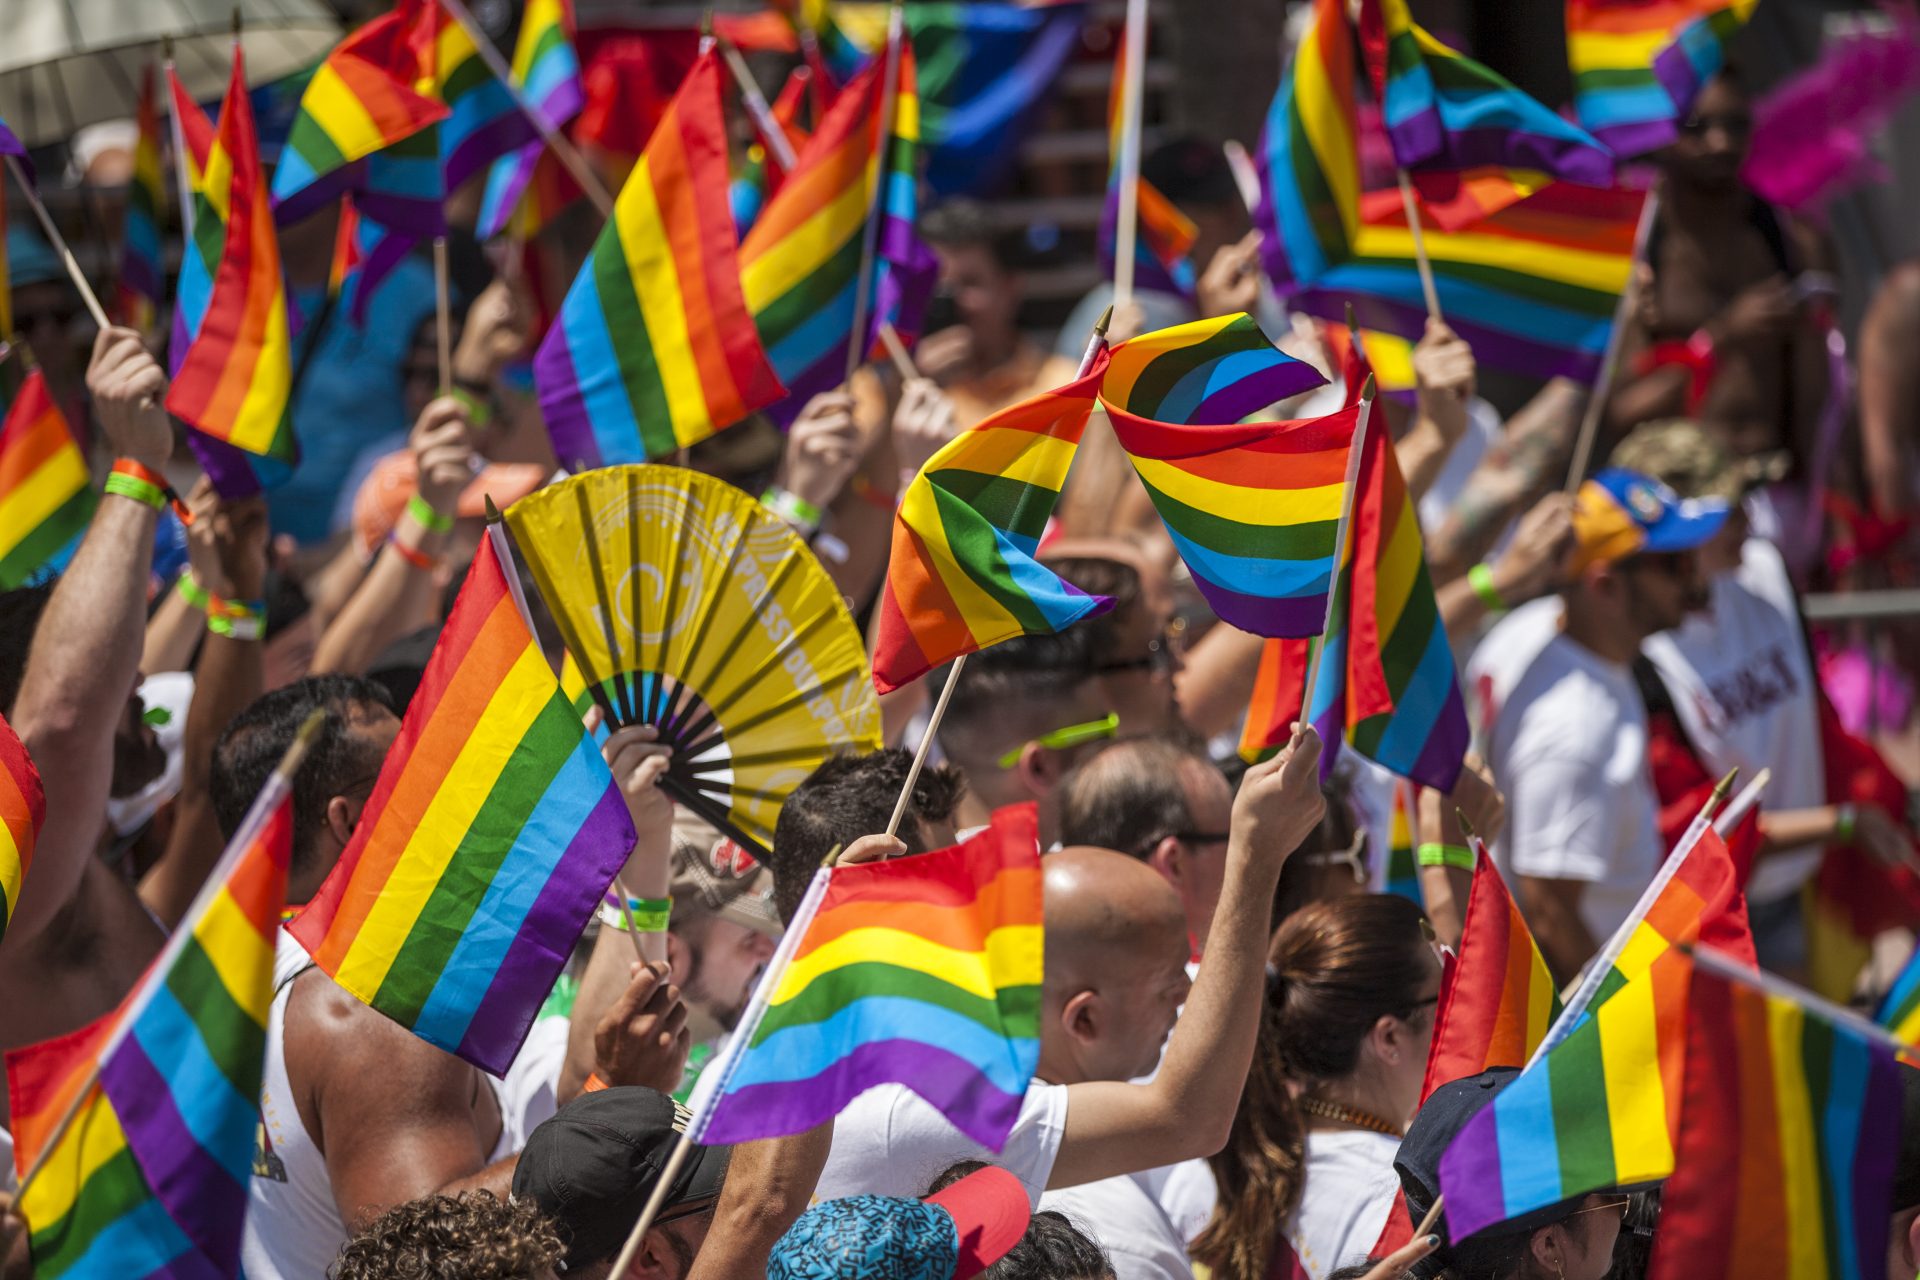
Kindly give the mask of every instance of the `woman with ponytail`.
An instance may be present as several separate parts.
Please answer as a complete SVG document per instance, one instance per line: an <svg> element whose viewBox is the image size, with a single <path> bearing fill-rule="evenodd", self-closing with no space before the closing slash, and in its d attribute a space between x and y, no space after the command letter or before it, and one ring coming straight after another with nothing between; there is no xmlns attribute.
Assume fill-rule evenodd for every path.
<svg viewBox="0 0 1920 1280"><path fill-rule="evenodd" d="M1289 1280L1294 1265L1315 1280L1366 1256L1380 1236L1400 1184L1392 1166L1401 1135L1418 1106L1440 983L1440 969L1420 907L1398 895L1370 894L1316 903L1290 916L1275 933L1269 952L1269 987L1260 1038L1226 1148L1209 1160L1219 1190L1215 1213L1190 1250L1217 1280Z"/></svg>

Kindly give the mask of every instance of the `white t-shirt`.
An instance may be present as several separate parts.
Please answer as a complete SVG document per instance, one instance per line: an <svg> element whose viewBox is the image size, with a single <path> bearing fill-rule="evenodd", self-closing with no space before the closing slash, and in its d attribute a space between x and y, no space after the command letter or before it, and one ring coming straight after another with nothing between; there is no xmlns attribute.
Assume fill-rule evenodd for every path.
<svg viewBox="0 0 1920 1280"><path fill-rule="evenodd" d="M1656 872L1664 854L1657 828L1657 805L1648 764L1646 709L1629 668L1604 659L1561 633L1562 601L1548 596L1514 610L1485 637L1469 664L1469 682L1486 731L1487 760L1507 801L1507 826L1493 853L1508 874L1586 882L1579 910L1589 932L1603 942L1626 917Z"/></svg>
<svg viewBox="0 0 1920 1280"><path fill-rule="evenodd" d="M1186 1249L1186 1240L1155 1197L1155 1185L1165 1170L1155 1170L1114 1177L1044 1194L1037 1207L1062 1213L1102 1246L1113 1265L1116 1280L1193 1280Z"/></svg>
<svg viewBox="0 0 1920 1280"><path fill-rule="evenodd" d="M1018 1118L1002 1153L990 1152L956 1130L939 1111L900 1084L879 1085L858 1096L835 1120L832 1147L815 1191L816 1200L828 1200L863 1194L919 1198L939 1175L961 1160L980 1160L1003 1167L1020 1179L1036 1206L1044 1192L1064 1136L1068 1087L1035 1082L1027 1089Z"/></svg>
<svg viewBox="0 0 1920 1280"><path fill-rule="evenodd" d="M1769 542L1750 537L1743 546L1741 566L1712 580L1710 613L1692 615L1681 628L1648 638L1643 648L1673 697L1676 714L1710 774L1721 775L1736 766L1749 779L1764 767L1773 770L1766 797L1768 809L1784 811L1817 807L1827 803L1814 674L1798 618L1792 585L1781 552ZM1817 869L1823 851L1817 843L1758 861L1746 888L1754 902L1774 902L1796 892Z"/></svg>
<svg viewBox="0 0 1920 1280"><path fill-rule="evenodd" d="M1381 1236L1401 1184L1392 1164L1401 1141L1397 1137L1366 1131L1311 1130L1307 1133L1305 1178L1300 1203L1282 1228L1305 1271L1318 1280L1346 1265L1364 1261Z"/></svg>

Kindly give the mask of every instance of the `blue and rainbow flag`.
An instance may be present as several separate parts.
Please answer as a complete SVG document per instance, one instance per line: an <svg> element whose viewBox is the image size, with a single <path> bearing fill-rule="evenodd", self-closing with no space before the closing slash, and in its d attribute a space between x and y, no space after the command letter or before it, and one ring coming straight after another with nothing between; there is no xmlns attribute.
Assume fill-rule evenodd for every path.
<svg viewBox="0 0 1920 1280"><path fill-rule="evenodd" d="M530 0L523 12L511 70L527 101L555 131L578 114L585 102L585 92L573 39L573 15L570 0ZM544 142L537 139L496 160L488 174L476 234L484 240L505 231L520 207L545 149Z"/></svg>

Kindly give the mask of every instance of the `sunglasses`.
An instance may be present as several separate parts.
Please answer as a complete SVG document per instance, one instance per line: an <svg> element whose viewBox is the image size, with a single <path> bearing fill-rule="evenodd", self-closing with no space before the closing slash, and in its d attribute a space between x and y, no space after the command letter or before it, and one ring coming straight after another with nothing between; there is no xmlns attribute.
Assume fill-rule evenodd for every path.
<svg viewBox="0 0 1920 1280"><path fill-rule="evenodd" d="M1622 1196L1617 1199L1611 1199L1596 1205L1574 1211L1566 1216L1572 1217L1584 1214L1612 1210L1618 1210L1623 1220L1627 1209L1632 1200L1631 1196Z"/></svg>
<svg viewBox="0 0 1920 1280"><path fill-rule="evenodd" d="M1230 832L1213 832L1183 830L1166 833L1141 842L1138 855L1142 857L1162 840L1169 838L1191 846L1200 846L1226 844L1231 838Z"/></svg>
<svg viewBox="0 0 1920 1280"><path fill-rule="evenodd" d="M1150 640L1143 655L1125 659L1115 659L1093 664L1090 669L1092 674L1099 676L1141 671L1153 672L1170 671L1175 664L1177 656L1185 651L1182 636L1185 624L1178 619L1166 634Z"/></svg>
<svg viewBox="0 0 1920 1280"><path fill-rule="evenodd" d="M1003 770L1015 768L1026 745L1030 742L1053 750L1062 750L1090 742L1117 737L1119 722L1118 713L1110 713L1101 719L1068 726L1054 730L1022 743L998 757L995 764Z"/></svg>

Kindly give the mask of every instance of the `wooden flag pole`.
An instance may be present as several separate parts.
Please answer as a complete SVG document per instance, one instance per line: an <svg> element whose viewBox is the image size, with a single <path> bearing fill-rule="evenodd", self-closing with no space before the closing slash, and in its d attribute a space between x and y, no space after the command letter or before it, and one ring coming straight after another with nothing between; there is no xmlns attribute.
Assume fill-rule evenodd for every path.
<svg viewBox="0 0 1920 1280"><path fill-rule="evenodd" d="M742 95L742 99L763 141L783 171L791 172L797 159L789 138L773 114L769 104L738 49L731 41L720 38L717 43L723 58Z"/></svg>
<svg viewBox="0 0 1920 1280"><path fill-rule="evenodd" d="M532 105L512 76L511 69L462 0L438 0L445 11L461 26L490 72L508 91L518 109L530 122L546 144L595 205L603 218L611 216L614 206L613 197L597 174L568 139Z"/></svg>
<svg viewBox="0 0 1920 1280"><path fill-rule="evenodd" d="M1436 285L1424 240L1423 230L1413 186L1405 169L1398 169L1398 181L1408 226L1415 254L1417 268L1429 317L1434 320L1442 320L1442 315Z"/></svg>
<svg viewBox="0 0 1920 1280"><path fill-rule="evenodd" d="M1118 167L1118 199L1113 290L1115 306L1127 305L1133 298L1138 233L1137 205L1141 152L1141 127L1145 50L1147 39L1147 0L1128 0L1124 29L1124 62L1119 71L1125 78L1123 83L1121 148Z"/></svg>
<svg viewBox="0 0 1920 1280"><path fill-rule="evenodd" d="M438 373L440 394L447 394L453 387L451 352L452 345L446 236L435 236L433 241Z"/></svg>
<svg viewBox="0 0 1920 1280"><path fill-rule="evenodd" d="M1642 261L1658 208L1659 192L1657 186L1645 197L1628 264L1628 276L1615 309L1599 369L1580 426L1563 491L1570 494L1578 490L1586 476L1610 387L1616 372L1625 326L1638 301L1638 265Z"/></svg>
<svg viewBox="0 0 1920 1280"><path fill-rule="evenodd" d="M1342 508L1336 528L1332 576L1328 588L1327 606L1319 641L1313 648L1303 686L1299 723L1303 726L1310 725L1315 692L1324 653L1325 639L1336 605L1352 522L1352 513L1356 499L1359 468L1363 454L1376 388L1374 377L1370 373L1361 391L1360 410L1350 449Z"/></svg>
<svg viewBox="0 0 1920 1280"><path fill-rule="evenodd" d="M890 323L882 322L879 326L879 335L897 371L903 379L910 380L920 376L918 371L897 332Z"/></svg>
<svg viewBox="0 0 1920 1280"><path fill-rule="evenodd" d="M1740 983L1767 995L1789 1001L1886 1049L1898 1057L1913 1059L1917 1053L1915 1046L1902 1040L1887 1029L1850 1010L1774 974L1754 969L1709 946L1696 944L1686 948L1698 966L1728 981Z"/></svg>
<svg viewBox="0 0 1920 1280"><path fill-rule="evenodd" d="M1444 1195L1436 1195L1434 1201L1413 1233L1416 1239L1426 1236L1431 1230L1443 1209L1444 1203Z"/></svg>
<svg viewBox="0 0 1920 1280"><path fill-rule="evenodd" d="M890 9L881 109L877 126L882 132L877 144L874 181L863 231L863 242L857 277L852 330L849 338L844 380L850 380L863 362L869 346L866 335L880 221L885 205L885 164L897 101L902 43L904 39L904 10L902 0L893 0Z"/></svg>
<svg viewBox="0 0 1920 1280"><path fill-rule="evenodd" d="M84 275L69 245L52 220L27 172L17 156L6 155L8 169L21 189L50 245L60 257L64 267L96 324L103 330L110 327L110 322L92 287Z"/></svg>

